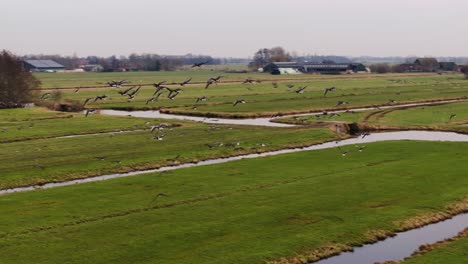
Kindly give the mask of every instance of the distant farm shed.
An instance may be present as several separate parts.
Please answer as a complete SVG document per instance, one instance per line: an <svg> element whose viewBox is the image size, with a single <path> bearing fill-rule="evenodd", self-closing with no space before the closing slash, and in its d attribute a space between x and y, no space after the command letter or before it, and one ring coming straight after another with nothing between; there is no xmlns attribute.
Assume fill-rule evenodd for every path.
<svg viewBox="0 0 468 264"><path fill-rule="evenodd" d="M429 72L450 71L457 71L459 70L459 66L454 62L438 62L437 59L433 58L419 58L414 61L414 63L407 63L398 65L403 72Z"/></svg>
<svg viewBox="0 0 468 264"><path fill-rule="evenodd" d="M282 74L293 71L304 73L309 73L332 74L350 73L365 72L369 72L365 65L358 63L339 64L331 63L309 63L287 62L275 62L267 65L262 69L266 72L270 72L272 74Z"/></svg>
<svg viewBox="0 0 468 264"><path fill-rule="evenodd" d="M23 66L25 70L35 72L52 72L65 70L64 66L54 61L50 60L24 60L23 62Z"/></svg>

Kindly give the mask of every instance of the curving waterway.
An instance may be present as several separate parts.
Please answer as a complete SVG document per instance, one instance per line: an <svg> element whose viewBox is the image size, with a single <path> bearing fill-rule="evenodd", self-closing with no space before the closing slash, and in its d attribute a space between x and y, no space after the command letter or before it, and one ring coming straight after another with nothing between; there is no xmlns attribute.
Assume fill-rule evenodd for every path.
<svg viewBox="0 0 468 264"><path fill-rule="evenodd" d="M194 116L167 114L162 113L159 111L133 111L111 110L100 110L99 113L104 115L121 116L129 116L145 118L154 118L167 119L186 120L200 122L210 124L221 124L244 125L258 126L277 127L293 127L294 125L274 122L274 117L258 118L235 119L221 118L210 118ZM461 102L468 101L465 99L452 99L443 101L425 102L393 105L377 106L348 109L354 111L364 111L382 109L388 109L406 107L413 107L431 105L435 105L447 103ZM321 111L319 112L313 112L301 114L287 115L280 116L281 118L285 117L300 116L307 116L324 113ZM335 111L326 111L329 113L342 113L349 110L337 110Z"/></svg>
<svg viewBox="0 0 468 264"><path fill-rule="evenodd" d="M45 189L78 184L132 176L149 173L166 171L192 167L216 164L224 163L237 160L265 157L290 153L335 148L341 146L376 142L400 140L438 141L455 142L468 142L468 135L451 132L421 131L401 131L397 132L386 132L374 133L361 138L361 136L342 140L313 145L306 147L285 149L260 153L241 155L232 157L211 159L194 163L187 163L171 166L167 166L155 169L135 171L131 172L105 175L56 183L49 183L42 185L22 187L0 190L0 195L5 194L19 192L30 191L38 189Z"/></svg>

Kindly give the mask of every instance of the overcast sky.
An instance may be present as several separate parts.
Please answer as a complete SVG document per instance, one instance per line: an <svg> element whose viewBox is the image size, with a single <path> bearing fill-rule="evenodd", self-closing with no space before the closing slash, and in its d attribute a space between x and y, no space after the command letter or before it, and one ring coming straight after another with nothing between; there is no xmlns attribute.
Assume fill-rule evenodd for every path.
<svg viewBox="0 0 468 264"><path fill-rule="evenodd" d="M218 56L249 57L259 48L279 46L299 54L339 55L356 56L361 55L384 56L394 55L441 56L468 56L468 0L267 0L35 0L0 0L2 8L0 19L0 49L7 49L19 55L40 53L84 56L91 55L127 55L133 52L181 55L189 53Z"/></svg>

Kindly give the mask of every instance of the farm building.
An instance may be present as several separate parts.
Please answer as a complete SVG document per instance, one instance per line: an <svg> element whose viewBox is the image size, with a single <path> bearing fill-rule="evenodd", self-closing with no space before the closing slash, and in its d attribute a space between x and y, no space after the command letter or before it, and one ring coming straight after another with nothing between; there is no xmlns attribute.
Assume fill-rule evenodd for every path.
<svg viewBox="0 0 468 264"><path fill-rule="evenodd" d="M263 68L264 72L269 72L272 74L281 74L294 72L299 73L309 73L332 74L350 73L365 72L370 72L363 64L357 63L340 64L330 63L309 63L287 62L275 62L267 65Z"/></svg>
<svg viewBox="0 0 468 264"><path fill-rule="evenodd" d="M24 60L23 62L23 66L25 70L35 72L52 72L65 70L65 68L63 65L59 64L54 61L50 60Z"/></svg>
<svg viewBox="0 0 468 264"><path fill-rule="evenodd" d="M437 59L433 58L419 58L414 61L414 63L410 63L400 64L399 67L405 72L427 72L448 71L458 71L458 65L454 62L438 62Z"/></svg>

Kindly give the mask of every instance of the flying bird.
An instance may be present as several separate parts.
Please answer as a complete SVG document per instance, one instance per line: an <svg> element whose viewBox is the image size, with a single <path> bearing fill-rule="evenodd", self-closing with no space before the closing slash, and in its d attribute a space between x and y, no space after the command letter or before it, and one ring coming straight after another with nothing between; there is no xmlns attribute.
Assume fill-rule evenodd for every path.
<svg viewBox="0 0 468 264"><path fill-rule="evenodd" d="M348 104L348 102L344 101L337 101L336 106L338 106Z"/></svg>
<svg viewBox="0 0 468 264"><path fill-rule="evenodd" d="M225 77L223 76L218 76L214 78L209 78L212 80L216 82L219 82L221 78Z"/></svg>
<svg viewBox="0 0 468 264"><path fill-rule="evenodd" d="M302 86L304 87L300 87L296 90L293 92L300 94L304 93L304 89L305 90L307 86Z"/></svg>
<svg viewBox="0 0 468 264"><path fill-rule="evenodd" d="M370 132L365 132L361 134L361 139L364 139L365 137L370 135Z"/></svg>
<svg viewBox="0 0 468 264"><path fill-rule="evenodd" d="M193 78L190 78L178 84L181 86L184 86L189 83L192 79Z"/></svg>
<svg viewBox="0 0 468 264"><path fill-rule="evenodd" d="M167 82L165 81L161 81L157 83L153 83L153 86L157 88L158 88L163 84Z"/></svg>
<svg viewBox="0 0 468 264"><path fill-rule="evenodd" d="M458 115L454 114L451 114L449 118L449 121L456 117Z"/></svg>
<svg viewBox="0 0 468 264"><path fill-rule="evenodd" d="M42 94L43 95L39 98L41 99L44 99L50 96L52 94L50 93L46 93Z"/></svg>
<svg viewBox="0 0 468 264"><path fill-rule="evenodd" d="M207 100L207 97L205 96L200 97L196 98L196 102L195 103L201 102L202 100L202 102Z"/></svg>
<svg viewBox="0 0 468 264"><path fill-rule="evenodd" d="M217 82L213 80L212 79L211 77L210 80L209 78L206 84L205 89L206 89L211 85L213 84L217 84Z"/></svg>
<svg viewBox="0 0 468 264"><path fill-rule="evenodd" d="M125 83L126 83L130 82L126 80L113 81L113 80L106 83L111 87L114 87L115 88L119 87Z"/></svg>
<svg viewBox="0 0 468 264"><path fill-rule="evenodd" d="M108 97L107 95L99 95L95 97L94 102L96 102L98 100L102 100Z"/></svg>
<svg viewBox="0 0 468 264"><path fill-rule="evenodd" d="M329 93L327 92L336 91L336 87L332 86L334 87L325 88L324 91L324 96L325 96Z"/></svg>
<svg viewBox="0 0 468 264"><path fill-rule="evenodd" d="M85 115L85 117L88 117L88 115L93 113L97 110L95 109L87 109Z"/></svg>
<svg viewBox="0 0 468 264"><path fill-rule="evenodd" d="M339 146L337 147L341 153L342 156L346 156L346 154L350 151L346 150L342 150Z"/></svg>
<svg viewBox="0 0 468 264"><path fill-rule="evenodd" d="M130 93L129 93L126 95L130 98L128 99L133 99L139 91L141 88L141 86L138 87L138 88Z"/></svg>
<svg viewBox="0 0 468 264"><path fill-rule="evenodd" d="M243 104L245 104L247 102L243 99L237 99L233 104L233 106L235 106L240 103Z"/></svg>
<svg viewBox="0 0 468 264"><path fill-rule="evenodd" d="M256 80L249 78L245 79L242 83L242 84L251 83L261 83L261 82L260 80Z"/></svg>
<svg viewBox="0 0 468 264"><path fill-rule="evenodd" d="M146 101L146 105L147 105L151 102L153 102L158 99L156 98L158 97L154 96L150 98Z"/></svg>
<svg viewBox="0 0 468 264"><path fill-rule="evenodd" d="M123 96L125 95L135 87L133 86L129 88L122 91L118 91L119 94Z"/></svg>
<svg viewBox="0 0 468 264"><path fill-rule="evenodd" d="M90 98L86 98L83 104L83 108L91 99L93 99L91 96Z"/></svg>
<svg viewBox="0 0 468 264"><path fill-rule="evenodd" d="M354 146L357 147L359 152L362 152L364 148L365 150L366 146Z"/></svg>
<svg viewBox="0 0 468 264"><path fill-rule="evenodd" d="M171 89L167 87L166 89L169 91L168 98L172 100L181 92L182 92L182 89L179 88L175 89Z"/></svg>
<svg viewBox="0 0 468 264"><path fill-rule="evenodd" d="M162 135L157 135L153 138L159 141L162 141L164 139L165 135L166 134L160 134Z"/></svg>
<svg viewBox="0 0 468 264"><path fill-rule="evenodd" d="M162 91L163 89L167 89L169 87L163 86L158 86L153 94L153 96L154 96Z"/></svg>
<svg viewBox="0 0 468 264"><path fill-rule="evenodd" d="M209 63L209 60L204 62L195 63L190 67L192 68L197 67L201 67L201 66L206 64Z"/></svg>

